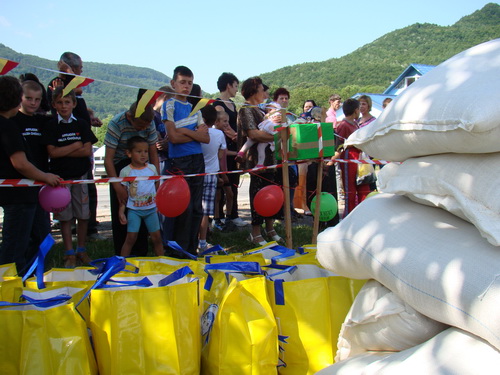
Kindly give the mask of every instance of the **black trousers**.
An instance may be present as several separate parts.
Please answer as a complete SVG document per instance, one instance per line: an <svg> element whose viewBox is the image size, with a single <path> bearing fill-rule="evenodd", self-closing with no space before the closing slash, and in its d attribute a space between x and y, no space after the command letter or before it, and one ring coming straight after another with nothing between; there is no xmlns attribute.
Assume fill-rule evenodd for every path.
<svg viewBox="0 0 500 375"><path fill-rule="evenodd" d="M190 190L191 199L187 208L182 214L175 218L173 238L183 249L192 254L196 254L198 246L198 235L203 215L202 204L203 184L204 176L198 176L196 177L188 177L186 180ZM205 168L203 154L196 154L183 157L175 158L171 158L171 172L174 174L197 174L205 172Z"/></svg>
<svg viewBox="0 0 500 375"><path fill-rule="evenodd" d="M311 209L311 202L315 195L315 191L317 187L317 174L318 166L317 162L312 162L308 167L306 181L306 190L307 204ZM322 183L322 187L321 191L331 193L338 202L336 174L335 169L335 165L331 166L325 166L326 174L323 175ZM326 224L327 227L336 226L339 222L339 215L337 211L337 214L329 221Z"/></svg>
<svg viewBox="0 0 500 375"><path fill-rule="evenodd" d="M93 234L98 232L97 227L97 215L98 197L96 184L88 184L89 205L90 211L90 218L88 224L88 234ZM93 168L91 167L87 174L87 179L94 179L93 172Z"/></svg>
<svg viewBox="0 0 500 375"><path fill-rule="evenodd" d="M238 202L238 192L240 181L240 173L231 173L227 175L231 188L233 195L233 201L232 210L228 217L230 219L234 219L239 217ZM218 208L219 210L219 218L225 218L224 206L226 203L226 199L225 194L223 189L220 190L221 194L220 203ZM237 170L238 169L233 155L227 157L227 167L229 171Z"/></svg>

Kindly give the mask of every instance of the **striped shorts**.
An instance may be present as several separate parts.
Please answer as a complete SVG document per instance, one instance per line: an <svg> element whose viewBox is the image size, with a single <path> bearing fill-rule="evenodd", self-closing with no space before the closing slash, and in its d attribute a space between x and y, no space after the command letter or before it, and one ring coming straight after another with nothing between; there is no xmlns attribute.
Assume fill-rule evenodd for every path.
<svg viewBox="0 0 500 375"><path fill-rule="evenodd" d="M217 179L217 175L204 175L203 191L202 200L203 216L209 216L214 215L214 210L216 191Z"/></svg>

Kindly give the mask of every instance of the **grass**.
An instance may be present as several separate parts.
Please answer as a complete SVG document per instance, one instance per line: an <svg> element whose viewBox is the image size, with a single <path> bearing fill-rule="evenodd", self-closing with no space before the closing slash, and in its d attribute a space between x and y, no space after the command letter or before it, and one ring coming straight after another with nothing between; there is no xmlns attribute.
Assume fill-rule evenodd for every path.
<svg viewBox="0 0 500 375"><path fill-rule="evenodd" d="M256 246L247 241L248 234L248 230L242 230L234 232L224 233L214 230L208 240L213 245L219 244L230 252L237 253L255 248ZM109 240L89 241L87 244L87 251L92 259L106 258L115 255L113 242L110 238ZM312 227L308 225L299 225L292 228L293 249L296 249L303 245L311 243L312 233ZM48 270L52 268L62 268L64 263L63 258L64 249L62 241L58 241L54 246L49 253L45 262L45 269ZM285 239L285 228L280 224L276 224L275 228L278 234ZM151 243L149 249L149 255L153 256Z"/></svg>

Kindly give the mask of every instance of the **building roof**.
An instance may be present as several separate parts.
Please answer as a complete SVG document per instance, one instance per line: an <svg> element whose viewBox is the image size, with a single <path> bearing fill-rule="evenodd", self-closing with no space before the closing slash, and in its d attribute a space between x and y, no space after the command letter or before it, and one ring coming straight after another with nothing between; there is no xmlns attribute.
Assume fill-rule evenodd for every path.
<svg viewBox="0 0 500 375"><path fill-rule="evenodd" d="M436 66L421 64L410 64L398 77L396 80L392 82L390 86L385 90L383 94L393 93L400 82L405 78L411 76L417 75L422 76L431 70Z"/></svg>

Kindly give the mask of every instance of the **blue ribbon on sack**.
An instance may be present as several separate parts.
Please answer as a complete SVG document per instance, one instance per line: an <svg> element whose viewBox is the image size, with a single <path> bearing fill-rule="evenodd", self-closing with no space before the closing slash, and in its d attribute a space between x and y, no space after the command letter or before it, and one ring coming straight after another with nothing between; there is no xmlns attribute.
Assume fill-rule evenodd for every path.
<svg viewBox="0 0 500 375"><path fill-rule="evenodd" d="M106 277L105 274L112 268L115 273L122 272L138 273L140 268L126 261L126 258L119 256L112 256L114 257L97 259L90 262L90 265L96 268L93 270L89 270L89 272L95 275L101 275L98 279L102 277ZM132 267L133 270L125 268L128 266Z"/></svg>
<svg viewBox="0 0 500 375"><path fill-rule="evenodd" d="M29 297L23 294L22 297L29 302L25 303L17 303L1 301L0 303L0 307L4 307L25 306L34 305L38 307L42 307L45 308L54 306L65 302L71 299L71 296L66 294L62 294L49 298L41 299L37 299Z"/></svg>
<svg viewBox="0 0 500 375"><path fill-rule="evenodd" d="M115 283L117 285L112 285L104 284L99 287L103 289L108 288L115 288L123 286L131 286L148 287L153 285L153 283L146 277L143 278L139 280L133 280L128 281L122 280L114 280L111 278L107 281Z"/></svg>
<svg viewBox="0 0 500 375"><path fill-rule="evenodd" d="M248 252L245 254L257 254L269 249L280 253L281 254L272 257L271 260L272 264L276 264L278 260L294 256L297 252L293 249L291 249L281 245L272 245L274 246L267 247L260 249Z"/></svg>
<svg viewBox="0 0 500 375"><path fill-rule="evenodd" d="M209 248L208 248L199 254L199 256L204 256L208 254L215 253L221 251L226 255L229 253L220 245L215 245Z"/></svg>
<svg viewBox="0 0 500 375"><path fill-rule="evenodd" d="M275 294L275 301L276 305L285 305L285 300L284 287L283 285L285 281L282 279L275 279L276 277L285 273L293 274L298 268L297 266L293 266L274 264L270 264L272 265L264 266L269 269L275 269L280 270L270 276L266 271L266 276L269 280L273 281Z"/></svg>
<svg viewBox="0 0 500 375"><path fill-rule="evenodd" d="M272 264L270 265L264 266L265 268L270 269L274 269L279 270L271 275L266 270L266 276L268 279L273 281L273 277L274 278L285 273L293 274L298 268L294 265L290 266L288 265Z"/></svg>
<svg viewBox="0 0 500 375"><path fill-rule="evenodd" d="M38 289L45 289L44 278L44 268L45 258L48 253L55 243L55 241L50 232L45 238L40 245L36 258L31 266L22 279L23 283L27 280L32 273L36 270L36 278Z"/></svg>
<svg viewBox="0 0 500 375"><path fill-rule="evenodd" d="M167 244L169 247L185 255L191 259L193 260L197 260L197 257L183 249L176 241L168 241Z"/></svg>
<svg viewBox="0 0 500 375"><path fill-rule="evenodd" d="M276 251L282 253L271 258L271 262L274 264L279 260L285 258L291 257L296 255L296 251L294 249L290 249L284 246L280 245L275 245L270 248L274 251Z"/></svg>
<svg viewBox="0 0 500 375"><path fill-rule="evenodd" d="M33 298L23 294L24 295L20 296L30 303L36 305L34 306L43 307L50 307L67 301L71 299L71 296L67 294L61 294L50 298L40 299Z"/></svg>
<svg viewBox="0 0 500 375"><path fill-rule="evenodd" d="M297 252L302 255L303 255L310 253L306 251L306 248L302 247L298 247Z"/></svg>
<svg viewBox="0 0 500 375"><path fill-rule="evenodd" d="M93 285L85 294L82 298L76 305L77 308L81 302L86 299L93 289L99 288L104 286L114 275L122 271L138 273L139 268L127 262L125 258L120 256L112 256L114 257L100 259L92 261L91 265L97 268L93 270L89 270L93 275L97 274L98 276L96 281ZM127 270L125 266L133 266L134 270L133 271ZM146 284L143 280L136 281L134 282L139 284L141 283Z"/></svg>
<svg viewBox="0 0 500 375"><path fill-rule="evenodd" d="M282 279L276 279L278 280L274 280L275 300L276 305L285 305L285 301L284 290L283 286L284 280Z"/></svg>
<svg viewBox="0 0 500 375"><path fill-rule="evenodd" d="M167 286L180 279L190 274L194 274L194 273L189 266L185 266L175 271L161 280L158 284L160 286Z"/></svg>
<svg viewBox="0 0 500 375"><path fill-rule="evenodd" d="M213 278L209 271L212 270L218 270L231 273L238 273L256 275L263 274L260 264L257 262L225 262L227 263L222 263L206 264L204 270L208 275L205 284L205 289L210 290L212 286L213 282Z"/></svg>

